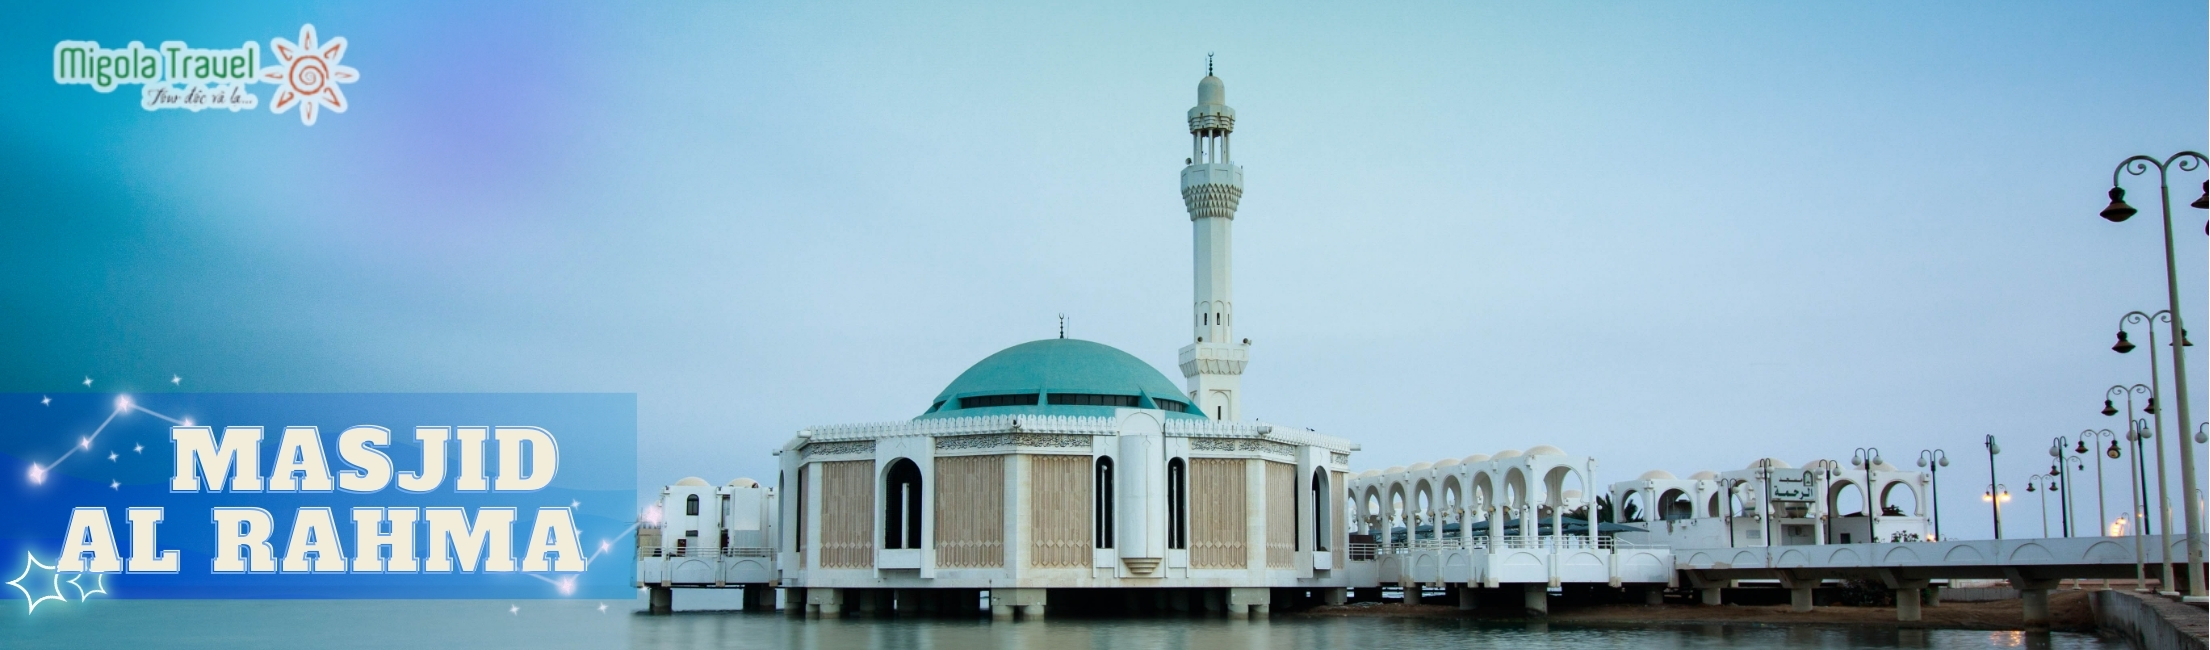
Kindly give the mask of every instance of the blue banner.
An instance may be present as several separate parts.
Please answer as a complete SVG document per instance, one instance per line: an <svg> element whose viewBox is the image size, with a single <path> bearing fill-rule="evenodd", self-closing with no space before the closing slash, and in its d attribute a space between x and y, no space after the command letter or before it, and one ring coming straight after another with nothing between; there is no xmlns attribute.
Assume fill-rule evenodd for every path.
<svg viewBox="0 0 2210 650"><path fill-rule="evenodd" d="M0 594L22 597L32 606L97 598L594 598L631 598L634 561L636 400L633 394L0 394L0 549Z"/></svg>

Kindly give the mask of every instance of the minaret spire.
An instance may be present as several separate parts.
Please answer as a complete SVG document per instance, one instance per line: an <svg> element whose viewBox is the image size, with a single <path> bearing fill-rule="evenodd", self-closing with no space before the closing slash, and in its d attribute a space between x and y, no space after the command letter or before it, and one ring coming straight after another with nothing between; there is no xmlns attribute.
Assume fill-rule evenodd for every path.
<svg viewBox="0 0 2210 650"><path fill-rule="evenodd" d="M1234 124L1234 110L1225 104L1224 83L1211 74L1212 62L1208 53L1208 74L1198 85L1198 104L1187 112L1193 145L1190 164L1181 171L1181 190L1193 229L1193 315L1194 341L1180 351L1179 359L1192 403L1217 420L1233 420L1239 417L1240 377L1248 360L1248 343L1233 337L1234 305L1232 294L1232 225L1243 190L1243 168L1232 163L1230 137Z"/></svg>

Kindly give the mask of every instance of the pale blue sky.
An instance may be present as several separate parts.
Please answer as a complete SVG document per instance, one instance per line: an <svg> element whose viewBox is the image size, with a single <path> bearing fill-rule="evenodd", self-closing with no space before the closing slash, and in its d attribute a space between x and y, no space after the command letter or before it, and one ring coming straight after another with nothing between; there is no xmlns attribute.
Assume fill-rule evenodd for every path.
<svg viewBox="0 0 2210 650"><path fill-rule="evenodd" d="M260 391L620 391L640 394L640 489L688 476L772 478L770 450L803 425L911 418L965 366L1000 348L1054 334L1056 313L1070 314L1072 335L1124 348L1169 373L1186 333L1191 233L1175 185L1204 54L1217 52L1249 185L1236 226L1238 334L1255 340L1246 413L1361 441L1361 469L1546 443L1599 456L1604 483L1650 470L1733 469L1766 454L1794 463L1874 444L1899 465L1931 445L1953 453L1942 491L1951 535L1985 535L1983 434L2005 440L2004 482L2046 469L2046 439L2124 423L2094 415L2109 384L2147 380L2145 356L2107 351L2120 313L2163 306L2162 264L2151 218L2114 226L2096 218L2112 166L2128 155L2204 148L2209 91L2203 3L1679 3L1514 6L1456 3L1347 8L1220 3L1110 3L1091 6L705 3L619 11L588 5L401 7L367 4L25 8L0 28L0 168L1 390L165 389ZM53 84L47 59L56 40L235 42L292 36L303 21L351 42L352 109L303 128L292 115L144 113L131 98ZM2203 213L2182 207L2177 229L2188 316L2204 321ZM2182 175L2176 205L2199 196L2200 171ZM2154 181L2130 180L2138 206L2153 207Z"/></svg>

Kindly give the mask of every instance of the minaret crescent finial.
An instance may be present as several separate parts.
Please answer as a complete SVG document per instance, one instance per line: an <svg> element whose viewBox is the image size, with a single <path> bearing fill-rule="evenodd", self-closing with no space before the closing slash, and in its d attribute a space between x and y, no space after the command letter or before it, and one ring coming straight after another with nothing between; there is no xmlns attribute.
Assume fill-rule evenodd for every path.
<svg viewBox="0 0 2210 650"><path fill-rule="evenodd" d="M1207 72L1208 76L1213 76L1213 60L1214 54L1208 51L1207 60Z"/></svg>

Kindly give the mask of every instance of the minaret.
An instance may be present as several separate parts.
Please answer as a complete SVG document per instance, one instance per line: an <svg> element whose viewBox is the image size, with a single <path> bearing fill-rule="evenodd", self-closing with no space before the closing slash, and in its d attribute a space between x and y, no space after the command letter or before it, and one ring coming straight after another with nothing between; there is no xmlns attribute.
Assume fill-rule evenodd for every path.
<svg viewBox="0 0 2210 650"><path fill-rule="evenodd" d="M1194 343L1180 350L1179 359L1192 403L1214 420L1239 419L1240 379L1248 359L1248 343L1233 335L1234 315L1231 274L1232 224L1243 189L1242 169L1231 162L1229 137L1234 125L1234 110L1225 104L1223 82L1212 74L1208 60L1208 74L1198 85L1198 104L1187 112L1193 147L1188 166L1181 172L1181 190L1194 231L1194 292L1193 313Z"/></svg>

